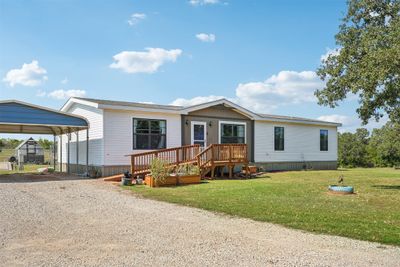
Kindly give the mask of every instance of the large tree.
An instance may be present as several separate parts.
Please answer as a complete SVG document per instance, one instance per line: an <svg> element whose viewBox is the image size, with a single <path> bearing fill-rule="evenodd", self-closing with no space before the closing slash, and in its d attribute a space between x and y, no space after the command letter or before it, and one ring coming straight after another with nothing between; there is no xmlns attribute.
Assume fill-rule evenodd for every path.
<svg viewBox="0 0 400 267"><path fill-rule="evenodd" d="M393 166L400 165L400 124L389 122L380 129L374 129L372 133L371 137L369 141L369 149L370 157L375 165L380 166Z"/></svg>
<svg viewBox="0 0 400 267"><path fill-rule="evenodd" d="M320 104L332 107L337 106L339 101L343 100L350 94L356 94L359 98L359 105L357 112L365 125L371 117L379 120L386 112L392 121L400 121L400 0L349 0L347 15L343 18L339 32L335 37L338 49L327 57L317 71L320 78L326 82L326 86L321 90L315 92Z"/></svg>
<svg viewBox="0 0 400 267"><path fill-rule="evenodd" d="M356 129L356 133L344 132L346 133L339 133L338 159L340 166L347 167L357 167L359 166L364 167L369 165L367 149L369 134L368 130L364 129L365 128Z"/></svg>

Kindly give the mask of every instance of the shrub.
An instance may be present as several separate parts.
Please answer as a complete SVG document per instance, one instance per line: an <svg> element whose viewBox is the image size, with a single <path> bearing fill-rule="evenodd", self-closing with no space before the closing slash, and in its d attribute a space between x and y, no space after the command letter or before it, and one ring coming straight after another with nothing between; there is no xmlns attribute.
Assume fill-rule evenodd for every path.
<svg viewBox="0 0 400 267"><path fill-rule="evenodd" d="M199 175L200 173L200 168L198 166L190 164L180 165L176 172L179 175Z"/></svg>
<svg viewBox="0 0 400 267"><path fill-rule="evenodd" d="M168 176L170 175L171 171L171 169L166 162L161 159L157 158L154 158L152 161L150 168L151 175L157 184L158 183L163 183Z"/></svg>

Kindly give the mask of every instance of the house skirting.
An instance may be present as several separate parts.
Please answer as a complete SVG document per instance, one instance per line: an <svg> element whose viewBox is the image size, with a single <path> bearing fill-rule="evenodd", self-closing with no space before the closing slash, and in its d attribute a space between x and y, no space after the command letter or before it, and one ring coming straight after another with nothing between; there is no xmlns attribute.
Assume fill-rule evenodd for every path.
<svg viewBox="0 0 400 267"><path fill-rule="evenodd" d="M336 170L338 166L337 161L309 161L303 162L305 161L301 162L262 162L254 163L255 166L261 167L266 171L280 171L301 170Z"/></svg>
<svg viewBox="0 0 400 267"><path fill-rule="evenodd" d="M309 161L305 162L264 162L250 163L250 165L255 165L262 168L266 171L281 171L304 170L336 170L338 166L336 161ZM102 177L105 177L124 173L122 172L130 171L130 165L103 166L96 166L90 165L89 170L95 169L100 172ZM70 164L70 173L77 173L81 174L86 172L86 165L79 164L79 165L74 164ZM63 172L67 172L67 168L66 164L63 164ZM237 170L236 168L235 171L240 171L241 166L237 166Z"/></svg>
<svg viewBox="0 0 400 267"><path fill-rule="evenodd" d="M130 165L126 165L108 166L99 166L89 165L89 170L93 170L94 169L101 173L100 174L102 175L100 176L105 177L118 174L122 174L123 172L130 171ZM86 172L86 165L78 164L70 164L70 173L75 173L82 174ZM67 172L67 164L63 164L63 172Z"/></svg>

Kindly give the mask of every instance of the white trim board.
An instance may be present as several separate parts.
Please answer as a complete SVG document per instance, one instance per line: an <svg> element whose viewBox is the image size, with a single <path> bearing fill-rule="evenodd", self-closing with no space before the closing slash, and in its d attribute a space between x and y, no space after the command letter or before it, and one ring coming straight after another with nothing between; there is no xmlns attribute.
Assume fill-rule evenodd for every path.
<svg viewBox="0 0 400 267"><path fill-rule="evenodd" d="M207 122L201 121L191 121L191 143L193 146L194 142L194 126L195 124L199 125L203 125L204 127L204 147L207 147Z"/></svg>
<svg viewBox="0 0 400 267"><path fill-rule="evenodd" d="M246 122L230 121L219 121L218 126L218 143L221 144L221 124L229 124L244 125L244 137L245 143L243 144L247 144L247 124Z"/></svg>

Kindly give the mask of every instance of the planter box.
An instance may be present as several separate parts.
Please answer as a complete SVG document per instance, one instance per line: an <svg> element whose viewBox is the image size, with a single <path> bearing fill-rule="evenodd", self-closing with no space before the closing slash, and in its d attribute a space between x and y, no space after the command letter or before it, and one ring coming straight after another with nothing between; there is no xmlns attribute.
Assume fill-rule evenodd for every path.
<svg viewBox="0 0 400 267"><path fill-rule="evenodd" d="M247 170L250 174L254 174L257 173L257 166L249 166L248 165ZM245 171L245 167L243 167L243 171Z"/></svg>
<svg viewBox="0 0 400 267"><path fill-rule="evenodd" d="M183 176L178 176L178 184L193 184L200 183L201 179L200 175L185 175Z"/></svg>
<svg viewBox="0 0 400 267"><path fill-rule="evenodd" d="M162 183L156 182L152 176L150 175L146 175L145 180L145 184L151 187L168 186L173 186L177 185L177 176L170 176L165 179Z"/></svg>

